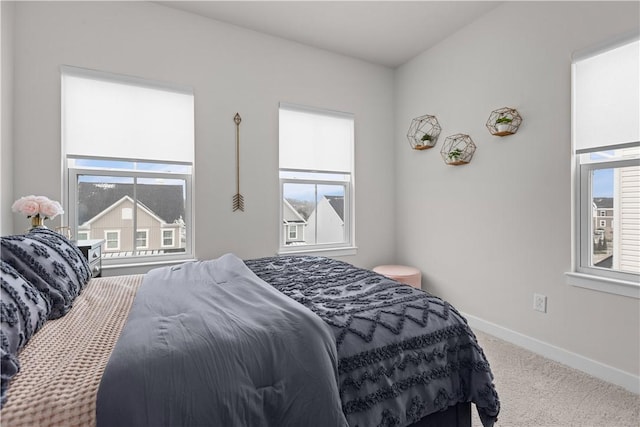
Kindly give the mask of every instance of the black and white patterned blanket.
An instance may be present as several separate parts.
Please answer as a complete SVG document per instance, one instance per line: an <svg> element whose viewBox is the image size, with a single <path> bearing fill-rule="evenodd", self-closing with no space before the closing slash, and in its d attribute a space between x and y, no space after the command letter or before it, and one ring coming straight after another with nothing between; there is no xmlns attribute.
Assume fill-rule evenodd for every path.
<svg viewBox="0 0 640 427"><path fill-rule="evenodd" d="M339 361L339 390L343 410L351 427L386 426L406 426L426 416L462 402L474 402L484 426L489 427L496 421L500 406L491 371L485 356L467 322L449 303L425 292L397 282L371 271L342 262L322 257L282 256L244 261L246 265L258 276L281 292L307 307L331 326L335 338Z"/></svg>

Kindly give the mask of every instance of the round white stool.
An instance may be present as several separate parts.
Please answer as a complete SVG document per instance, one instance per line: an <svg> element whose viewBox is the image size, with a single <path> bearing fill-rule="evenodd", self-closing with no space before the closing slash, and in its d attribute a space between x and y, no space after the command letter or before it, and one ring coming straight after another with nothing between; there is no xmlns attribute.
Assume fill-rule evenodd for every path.
<svg viewBox="0 0 640 427"><path fill-rule="evenodd" d="M421 272L417 268L400 265L381 265L373 268L374 272L378 273L397 281L410 285L419 289L421 288Z"/></svg>

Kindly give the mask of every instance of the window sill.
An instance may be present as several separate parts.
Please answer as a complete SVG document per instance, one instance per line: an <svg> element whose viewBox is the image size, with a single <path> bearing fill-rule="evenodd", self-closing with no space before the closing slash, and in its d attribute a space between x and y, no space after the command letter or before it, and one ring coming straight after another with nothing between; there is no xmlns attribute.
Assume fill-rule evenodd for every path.
<svg viewBox="0 0 640 427"><path fill-rule="evenodd" d="M333 257L350 256L357 254L357 247L353 246L350 247L311 249L282 250L278 251L278 255L308 255Z"/></svg>
<svg viewBox="0 0 640 427"><path fill-rule="evenodd" d="M582 273L572 272L565 273L568 284L574 286L612 294L624 296L637 299L640 299L640 284L635 282L601 277Z"/></svg>
<svg viewBox="0 0 640 427"><path fill-rule="evenodd" d="M135 262L114 264L105 264L104 259L103 260L102 267L103 275L106 276L125 275L130 274L144 274L152 269L174 265L197 260L191 257L187 257L183 258L178 258L150 261L146 261L140 260Z"/></svg>

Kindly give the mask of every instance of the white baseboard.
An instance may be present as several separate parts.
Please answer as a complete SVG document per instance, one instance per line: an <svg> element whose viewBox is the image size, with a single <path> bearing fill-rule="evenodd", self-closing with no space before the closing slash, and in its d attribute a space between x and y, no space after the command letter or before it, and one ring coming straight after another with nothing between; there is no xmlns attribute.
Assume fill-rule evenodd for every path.
<svg viewBox="0 0 640 427"><path fill-rule="evenodd" d="M584 372L595 377L622 387L637 394L640 394L640 377L611 366L602 363L539 340L471 315L465 313L461 313L467 320L471 327L533 352L547 358Z"/></svg>

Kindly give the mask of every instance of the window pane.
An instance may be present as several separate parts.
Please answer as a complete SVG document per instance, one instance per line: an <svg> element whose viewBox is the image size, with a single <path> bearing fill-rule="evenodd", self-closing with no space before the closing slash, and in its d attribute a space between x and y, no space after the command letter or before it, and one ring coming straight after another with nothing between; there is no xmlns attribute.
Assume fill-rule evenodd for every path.
<svg viewBox="0 0 640 427"><path fill-rule="evenodd" d="M137 220L138 228L148 230L148 239L143 255L154 255L181 252L185 252L186 240L185 209L186 181L177 179L161 179L137 178L136 192L139 202L137 206ZM181 236L172 240L167 237L171 231L174 236Z"/></svg>
<svg viewBox="0 0 640 427"><path fill-rule="evenodd" d="M86 175L79 175L77 189L77 206L78 228L76 234L84 233L92 238L106 240L104 254L111 256L118 253L122 250L132 250L132 240L133 218L127 219L127 209L132 209L133 191L133 178L129 177Z"/></svg>
<svg viewBox="0 0 640 427"><path fill-rule="evenodd" d="M344 212L344 187L340 185L317 185L318 194L316 212L317 229L315 238L317 244L332 243L340 243L345 241Z"/></svg>
<svg viewBox="0 0 640 427"><path fill-rule="evenodd" d="M104 235L105 237L106 244L106 248L109 249L115 250L119 249L120 240L119 237L119 233L116 231L105 231Z"/></svg>
<svg viewBox="0 0 640 427"><path fill-rule="evenodd" d="M94 169L118 171L134 171L157 172L165 174L191 174L193 167L189 164L183 164L124 160L120 160L101 158L80 158L68 157L68 166L72 168Z"/></svg>
<svg viewBox="0 0 640 427"><path fill-rule="evenodd" d="M315 221L310 217L316 206L315 200L316 196L316 184L283 183L283 204L282 211L283 219L284 241L286 246L312 244L316 243L308 240L310 228L315 228ZM294 233L291 232L295 229Z"/></svg>
<svg viewBox="0 0 640 427"><path fill-rule="evenodd" d="M283 183L284 198L283 203L283 222L289 227L285 227L285 245L293 245L341 243L346 241L344 220L345 214L345 185L338 185ZM297 226L296 231L292 232L293 225Z"/></svg>
<svg viewBox="0 0 640 427"><path fill-rule="evenodd" d="M104 256L108 258L142 255L160 255L186 252L186 224L184 220L186 209L186 180L169 178L141 178L117 176L102 176L96 175L78 175L78 229L75 234L89 236L106 240Z"/></svg>
<svg viewBox="0 0 640 427"><path fill-rule="evenodd" d="M287 179L305 180L320 181L333 181L348 182L350 179L350 174L346 173L337 173L315 172L302 171L288 170L283 170L281 169L279 173L281 179Z"/></svg>
<svg viewBox="0 0 640 427"><path fill-rule="evenodd" d="M175 230L171 229L172 230L166 230L166 229L162 231L163 237L162 247L170 247L174 245L174 242Z"/></svg>
<svg viewBox="0 0 640 427"><path fill-rule="evenodd" d="M640 166L635 166L603 169L594 169L591 173L591 194L592 206L591 235L592 239L591 266L596 267L640 274Z"/></svg>
<svg viewBox="0 0 640 427"><path fill-rule="evenodd" d="M142 231L137 231L136 234L136 249L142 249L147 248L148 244L148 234L146 230Z"/></svg>

